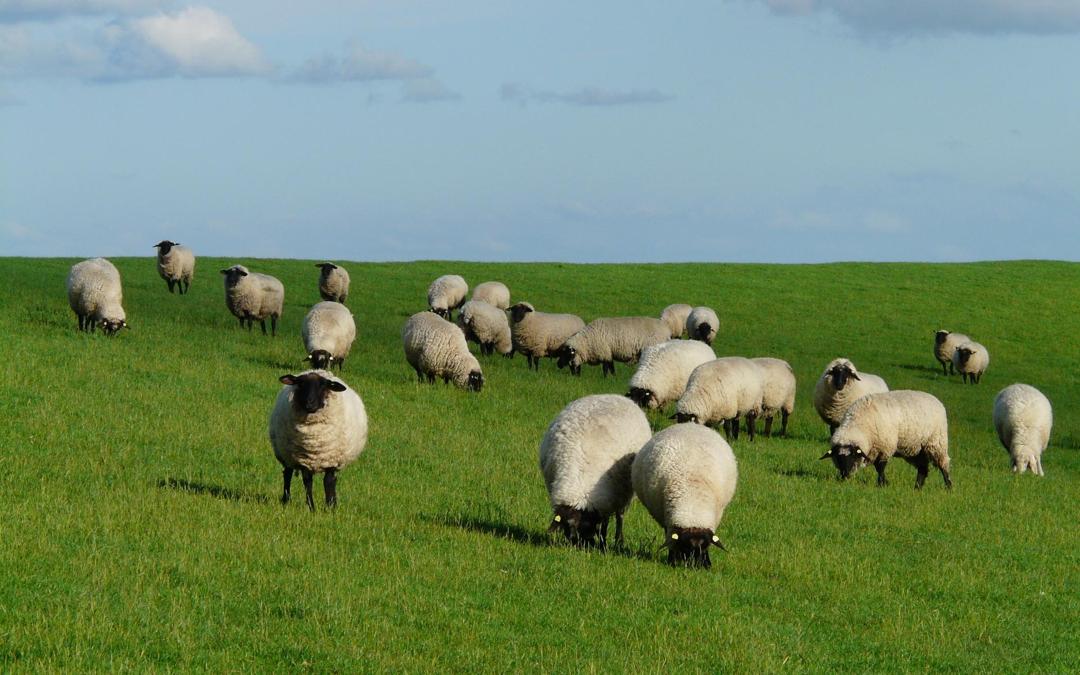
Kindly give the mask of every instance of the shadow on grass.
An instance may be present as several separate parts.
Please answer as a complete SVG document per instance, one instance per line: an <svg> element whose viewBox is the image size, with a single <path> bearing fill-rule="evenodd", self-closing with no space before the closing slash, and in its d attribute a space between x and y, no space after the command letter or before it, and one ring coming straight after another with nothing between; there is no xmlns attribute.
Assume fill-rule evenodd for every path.
<svg viewBox="0 0 1080 675"><path fill-rule="evenodd" d="M907 370L932 374L936 375L940 369L925 365L903 364L893 364L895 367Z"/></svg>
<svg viewBox="0 0 1080 675"><path fill-rule="evenodd" d="M253 494L234 490L220 486L207 484L195 481L189 481L185 479L167 478L158 481L157 486L161 488L197 494L205 494L220 499L232 501L268 503L272 501L269 496L260 494Z"/></svg>
<svg viewBox="0 0 1080 675"><path fill-rule="evenodd" d="M252 356L250 357L245 357L245 360L254 365L262 367L268 367L276 371L281 371L282 374L287 373L297 373L310 368L310 364L302 360L302 356L291 362L287 362L276 358Z"/></svg>
<svg viewBox="0 0 1080 675"><path fill-rule="evenodd" d="M780 469L774 469L773 472L782 476L798 478L808 478L821 481L827 480L827 477L805 468L784 468Z"/></svg>

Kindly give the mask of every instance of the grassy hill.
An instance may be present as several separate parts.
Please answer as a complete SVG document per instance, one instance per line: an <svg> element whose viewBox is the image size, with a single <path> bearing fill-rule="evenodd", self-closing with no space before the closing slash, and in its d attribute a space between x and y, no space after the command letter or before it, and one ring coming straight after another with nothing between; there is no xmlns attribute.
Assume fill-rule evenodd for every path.
<svg viewBox="0 0 1080 675"><path fill-rule="evenodd" d="M130 328L115 339L79 334L63 288L71 259L0 259L0 360L6 364L0 410L3 469L0 473L0 669L61 669L510 670L922 670L1075 672L1080 666L1080 341L1080 265L1065 263L757 265L592 265L429 262L349 265L359 336L343 376L364 398L372 427L367 450L340 478L338 511L309 513L301 499L279 506L280 470L269 448L265 425L281 374L303 370L300 323L317 296L317 272L310 261L200 259L189 296L170 295L149 258L118 258ZM589 366L579 379L545 361L537 375L520 358L483 357L486 385L480 395L417 383L401 352L400 328L408 315L424 308L427 283L452 271L472 283L497 278L542 310L575 312L584 317L658 313L671 301L711 305L722 315L717 354L784 357L794 366L800 385L791 438L735 441L741 481L719 531L730 552L714 554L713 570L672 569L662 562L660 529L637 502L627 516L627 549L604 554L554 544L544 533L551 514L537 464L537 444L550 421L567 402L588 393L625 392L632 368L619 364L614 379ZM826 363L839 354L884 377L892 387L929 390L949 409L954 490L946 492L936 471L916 493L913 468L898 459L889 464L890 486L877 490L872 468L841 484L822 455L828 434L809 403L814 382ZM1014 475L990 425L993 398L1001 388L1018 380L1037 386L1053 401L1056 419L1043 479ZM286 310L276 339L241 330L224 306L220 269L236 261L278 276L286 285ZM933 331L942 327L963 331L987 345L993 360L980 386L943 376L932 355ZM650 417L656 429L672 423L660 414Z"/></svg>

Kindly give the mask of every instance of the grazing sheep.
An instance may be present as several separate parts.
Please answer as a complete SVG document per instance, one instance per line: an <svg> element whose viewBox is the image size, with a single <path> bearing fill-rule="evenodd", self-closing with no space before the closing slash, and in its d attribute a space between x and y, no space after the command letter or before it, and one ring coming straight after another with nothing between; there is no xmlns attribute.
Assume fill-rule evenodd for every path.
<svg viewBox="0 0 1080 675"><path fill-rule="evenodd" d="M978 383L989 364L990 358L987 349L981 344L970 340L957 346L952 356L952 362L956 370L961 373L964 382L974 384Z"/></svg>
<svg viewBox="0 0 1080 675"><path fill-rule="evenodd" d="M1012 458L1014 472L1022 473L1030 468L1033 473L1040 476L1044 475L1041 463L1041 455L1047 447L1053 423L1052 407L1046 396L1030 385L1017 383L1004 388L996 397L993 414L993 423L999 439Z"/></svg>
<svg viewBox="0 0 1080 675"><path fill-rule="evenodd" d="M721 421L727 437L737 439L739 432L739 417L745 418L750 441L755 439L756 419L761 413L764 394L762 373L760 368L750 360L742 357L724 357L700 364L691 374L684 393L677 401L675 419L679 422L695 422L706 426Z"/></svg>
<svg viewBox="0 0 1080 675"><path fill-rule="evenodd" d="M553 356L569 337L585 327L584 321L578 316L571 314L555 314L535 311L533 305L527 302L519 302L510 308L511 318L511 332L513 351L525 354L529 368L539 369L540 357Z"/></svg>
<svg viewBox="0 0 1080 675"><path fill-rule="evenodd" d="M813 399L815 408L822 420L828 425L830 435L836 430L849 406L866 394L888 391L888 387L884 380L876 375L857 371L850 359L838 358L830 362L816 384Z"/></svg>
<svg viewBox="0 0 1080 675"><path fill-rule="evenodd" d="M711 345L714 340L720 324L717 314L710 307L700 306L692 309L686 319L686 332L690 339L699 340Z"/></svg>
<svg viewBox="0 0 1080 675"><path fill-rule="evenodd" d="M350 284L350 277L347 270L333 263L323 262L314 265L321 270L319 278L319 289L320 297L325 301L332 301L344 304L348 296Z"/></svg>
<svg viewBox="0 0 1080 675"><path fill-rule="evenodd" d="M635 453L651 437L651 430L644 413L625 397L605 394L587 396L574 401L562 410L547 429L540 444L539 462L554 513L549 531L560 530L569 541L576 544L598 543L601 548L606 548L608 522L611 515L616 516L615 542L622 543L623 514L632 499L631 468Z"/></svg>
<svg viewBox="0 0 1080 675"><path fill-rule="evenodd" d="M762 415L765 420L764 432L767 437L771 436L771 429L774 416L778 411L781 416L781 435L786 436L789 417L793 411L796 392L796 379L789 363L780 359L762 357L751 360L761 368L763 379L763 390Z"/></svg>
<svg viewBox="0 0 1080 675"><path fill-rule="evenodd" d="M630 381L627 396L641 407L653 409L661 408L669 402L677 400L684 392L690 376L694 369L701 364L716 358L712 348L701 342L674 339L644 348L641 353L640 362Z"/></svg>
<svg viewBox="0 0 1080 675"><path fill-rule="evenodd" d="M410 316L402 329L402 338L406 359L416 372L419 381L423 382L425 377L432 384L437 376L445 382L453 381L456 386L476 391L481 391L484 380L479 363L469 350L462 329L428 310Z"/></svg>
<svg viewBox="0 0 1080 675"><path fill-rule="evenodd" d="M80 331L93 332L99 322L105 335L112 336L122 328L127 328L126 315L122 305L122 286L119 272L111 262L101 257L82 261L72 266L66 281L67 293L70 307L78 317Z"/></svg>
<svg viewBox="0 0 1080 675"><path fill-rule="evenodd" d="M582 364L601 364L604 375L615 372L614 362L632 362L637 360L644 348L670 339L670 328L660 319L649 317L614 317L596 319L567 339L558 352L558 368L569 365L573 374L580 375Z"/></svg>
<svg viewBox="0 0 1080 675"><path fill-rule="evenodd" d="M509 308L510 300L510 291L506 285L497 281L489 281L478 284L474 289L471 300L474 301L485 302L501 310L505 310Z"/></svg>
<svg viewBox="0 0 1080 675"><path fill-rule="evenodd" d="M157 258L157 269L160 275L167 283L170 294L174 292L174 286L182 295L188 292L195 268L195 258L193 252L189 248L168 240L163 240L154 246L158 249Z"/></svg>
<svg viewBox="0 0 1080 675"><path fill-rule="evenodd" d="M241 327L246 326L250 331L254 320L259 320L263 334L267 334L265 321L268 316L271 320L271 334L276 336L276 324L283 312L284 300L284 286L277 278L265 274L249 272L247 268L241 265L235 265L220 271L224 276L226 306L239 320Z"/></svg>
<svg viewBox="0 0 1080 675"><path fill-rule="evenodd" d="M684 563L693 566L711 567L709 548L714 545L724 549L715 531L735 492L738 475L735 457L729 444L713 430L694 424L678 424L660 431L637 452L631 469L634 492L653 518L664 530L669 564Z"/></svg>
<svg viewBox="0 0 1080 675"><path fill-rule="evenodd" d="M496 350L504 356L512 358L513 348L509 323L504 311L484 301L471 300L462 306L457 319L458 326L464 331L466 339L479 343L482 355L492 355Z"/></svg>
<svg viewBox="0 0 1080 675"><path fill-rule="evenodd" d="M357 459L366 445L368 426L365 408L360 397L341 380L323 370L308 370L297 375L287 374L278 379L285 386L279 391L270 415L268 431L274 454L283 467L283 485L282 504L288 504L293 471L301 472L308 508L315 510L312 488L313 474L324 473L323 481L326 505L333 508L337 501L336 488L337 472Z"/></svg>
<svg viewBox="0 0 1080 675"><path fill-rule="evenodd" d="M344 305L334 301L324 301L315 304L305 317L302 326L302 335L308 359L314 369L326 369L335 364L341 369L349 353L356 336L356 328L354 317Z"/></svg>
<svg viewBox="0 0 1080 675"><path fill-rule="evenodd" d="M468 285L460 275L443 275L434 280L429 287L427 295L429 308L444 319L451 320L453 311L461 306L465 302L468 291Z"/></svg>
<svg viewBox="0 0 1080 675"><path fill-rule="evenodd" d="M692 309L688 304L677 303L665 307L659 318L666 323L670 328L672 340L679 338L685 333L686 325L686 320Z"/></svg>
<svg viewBox="0 0 1080 675"><path fill-rule="evenodd" d="M931 462L941 471L946 488L951 488L952 484L949 474L950 460L948 453L948 427L946 410L939 400L927 392L899 390L869 394L862 397L851 405L831 439L831 449L820 458L831 459L838 470L841 479L846 479L864 464L873 464L878 474L877 486L887 485L884 471L888 460L896 454L917 468L915 487L919 490L923 485Z"/></svg>
<svg viewBox="0 0 1080 675"><path fill-rule="evenodd" d="M955 368L952 363L952 356L957 346L970 340L968 336L958 333L952 333L947 330L941 329L936 332L935 337L935 345L934 349L935 357L942 367L944 375L949 375L950 371L955 374Z"/></svg>

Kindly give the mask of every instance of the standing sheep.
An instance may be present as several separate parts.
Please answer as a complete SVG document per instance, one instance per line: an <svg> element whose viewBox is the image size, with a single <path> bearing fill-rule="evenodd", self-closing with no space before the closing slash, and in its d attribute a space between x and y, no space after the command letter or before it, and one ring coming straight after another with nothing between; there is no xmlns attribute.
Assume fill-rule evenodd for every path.
<svg viewBox="0 0 1080 675"><path fill-rule="evenodd" d="M180 294L184 294L188 292L195 268L195 258L193 252L189 248L168 240L163 240L154 246L158 249L157 258L157 269L159 274L167 283L170 294L174 292L174 287L178 289Z"/></svg>
<svg viewBox="0 0 1080 675"><path fill-rule="evenodd" d="M690 339L699 340L711 345L717 333L720 323L717 314L710 307L700 306L692 309L686 319L686 332Z"/></svg>
<svg viewBox="0 0 1080 675"><path fill-rule="evenodd" d="M453 311L461 306L465 302L468 291L468 285L460 275L443 275L434 280L430 286L427 293L428 305L431 310L445 319L451 320Z"/></svg>
<svg viewBox="0 0 1080 675"><path fill-rule="evenodd" d="M116 267L107 259L99 257L82 261L72 266L66 281L67 293L70 307L78 317L80 331L93 332L99 322L105 335L112 336L122 328L126 328L126 314L122 306L122 288L120 276Z"/></svg>
<svg viewBox="0 0 1080 675"><path fill-rule="evenodd" d="M830 362L816 384L813 397L814 406L822 420L828 425L830 435L836 430L849 406L866 394L888 391L888 387L884 380L876 375L858 372L850 359L838 358Z"/></svg>
<svg viewBox="0 0 1080 675"><path fill-rule="evenodd" d="M411 316L404 325L402 335L404 350L407 361L414 369L420 382L426 378L429 383L433 383L436 377L441 377L445 383L453 380L456 386L474 391L480 391L484 381L479 363L469 350L462 329L428 310Z"/></svg>
<svg viewBox="0 0 1080 675"><path fill-rule="evenodd" d="M672 340L679 338L685 333L686 327L686 320L692 309L689 304L678 303L669 305L663 309L659 318L669 326Z"/></svg>
<svg viewBox="0 0 1080 675"><path fill-rule="evenodd" d="M744 416L750 440L754 441L756 429L756 419L760 415L763 398L763 376L760 368L750 360L742 357L724 357L707 362L695 368L690 377L684 393L677 402L675 418L679 423L694 422L704 425L710 425L721 421L727 437L737 439L739 434L739 418Z"/></svg>
<svg viewBox="0 0 1080 675"><path fill-rule="evenodd" d="M952 362L953 353L958 345L971 340L968 336L958 333L952 333L942 328L935 333L935 344L934 351L935 357L942 367L944 375L949 375L950 371L955 374L955 368Z"/></svg>
<svg viewBox="0 0 1080 675"><path fill-rule="evenodd" d="M506 285L497 281L489 281L478 284L474 289L471 300L474 301L485 302L501 310L505 310L509 308L510 302L510 291Z"/></svg>
<svg viewBox="0 0 1080 675"><path fill-rule="evenodd" d="M314 369L326 369L336 364L340 370L348 356L356 336L356 328L354 317L344 305L334 301L324 301L314 305L304 318L302 329L302 336L308 359Z"/></svg>
<svg viewBox="0 0 1080 675"><path fill-rule="evenodd" d="M571 314L555 314L535 311L533 305L527 302L520 302L510 308L511 318L511 334L513 350L526 355L528 367L538 370L541 358L547 356L555 356L557 351L569 337L585 327L584 321L578 316Z"/></svg>
<svg viewBox="0 0 1080 675"><path fill-rule="evenodd" d="M457 323L462 329L467 339L479 343L481 355L490 355L497 351L505 357L512 357L513 350L510 327L504 311L484 301L471 300L463 305L457 319Z"/></svg>
<svg viewBox="0 0 1080 675"><path fill-rule="evenodd" d="M670 329L662 320L650 317L615 317L596 319L567 339L565 343L558 351L558 368L569 365L573 375L580 375L582 364L601 364L603 375L615 373L614 361L630 362L637 361L643 348L670 340Z"/></svg>
<svg viewBox="0 0 1080 675"><path fill-rule="evenodd" d="M776 413L780 412L782 428L779 435L786 436L789 417L793 411L796 392L796 379L789 363L780 359L763 357L751 359L761 370L763 378L763 390L762 415L765 420L764 434L770 438L773 419Z"/></svg>
<svg viewBox="0 0 1080 675"><path fill-rule="evenodd" d="M970 340L957 346L951 358L956 370L961 373L964 382L974 384L978 383L989 364L990 358L987 349L981 344Z"/></svg>
<svg viewBox="0 0 1080 675"><path fill-rule="evenodd" d="M350 277L347 270L333 263L323 262L314 265L321 270L318 283L320 297L325 301L332 301L344 304L348 296L350 284Z"/></svg>
<svg viewBox="0 0 1080 675"><path fill-rule="evenodd" d="M283 484L282 505L289 502L291 481L294 471L301 472L308 508L315 509L312 491L313 474L324 473L323 481L326 505L333 508L337 503L336 486L337 472L357 459L366 445L368 426L366 412L361 398L341 380L322 370L308 370L297 375L287 374L278 379L285 386L279 391L270 415L268 432L275 456L283 468Z"/></svg>
<svg viewBox="0 0 1080 675"><path fill-rule="evenodd" d="M1047 447L1053 423L1052 407L1046 396L1030 385L1017 383L1004 388L995 399L993 414L993 423L999 439L1012 458L1014 472L1022 473L1029 469L1038 476L1044 475L1041 463L1041 455Z"/></svg>
<svg viewBox="0 0 1080 675"><path fill-rule="evenodd" d="M268 316L271 320L271 334L276 337L276 325L283 311L284 301L284 286L277 278L265 274L249 272L247 268L241 265L235 265L220 271L224 276L226 306L239 320L241 327L246 326L250 331L254 320L259 320L263 334L267 334L265 321Z"/></svg>
<svg viewBox="0 0 1080 675"><path fill-rule="evenodd" d="M702 342L673 339L644 349L637 369L631 378L627 396L641 407L653 409L661 408L669 402L678 400L685 390L690 375L697 366L716 358L712 348Z"/></svg>
<svg viewBox="0 0 1080 675"><path fill-rule="evenodd" d="M631 469L634 492L656 522L663 528L669 564L685 563L694 566L711 567L709 550L712 545L724 548L716 532L720 521L735 492L738 475L735 457L729 444L713 430L694 424L678 424L660 431L637 452Z"/></svg>
<svg viewBox="0 0 1080 675"><path fill-rule="evenodd" d="M601 548L606 548L608 520L614 514L616 523L615 542L622 543L623 514L632 499L631 468L635 453L651 437L651 430L644 413L625 397L605 394L587 396L574 401L562 410L547 429L540 444L539 461L554 514L549 531L561 530L565 537L574 544L598 543Z"/></svg>

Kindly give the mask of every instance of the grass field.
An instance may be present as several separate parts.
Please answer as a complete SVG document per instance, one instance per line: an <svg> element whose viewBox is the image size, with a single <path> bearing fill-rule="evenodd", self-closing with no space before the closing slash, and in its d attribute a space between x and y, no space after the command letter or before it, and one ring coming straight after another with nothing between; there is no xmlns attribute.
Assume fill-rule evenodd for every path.
<svg viewBox="0 0 1080 675"><path fill-rule="evenodd" d="M371 427L367 450L340 478L338 511L309 513L301 499L279 506L280 470L269 448L265 426L281 373L302 371L301 319L318 297L311 261L245 261L252 269L277 275L286 285L286 310L276 340L240 330L224 305L220 268L239 260L200 258L189 296L170 295L148 257L114 259L122 274L130 329L114 339L78 333L63 290L70 259L0 259L0 360L7 364L0 406L4 465L0 475L0 670L98 670L103 669L607 671L910 670L1077 672L1080 668L1080 320L1080 265L1065 263L758 265L591 265L445 263L351 264L351 305L360 335L342 376L365 400ZM784 357L794 366L800 386L790 439L736 440L740 485L719 530L730 552L714 554L712 570L673 569L662 562L660 529L636 502L627 517L627 549L604 554L555 544L544 534L551 514L537 464L537 443L561 407L586 393L625 392L632 369L622 364L605 380L594 366L575 379L548 360L533 374L521 358L483 357L486 385L480 395L417 383L401 352L400 329L407 315L424 308L427 283L448 272L507 282L515 298L589 319L604 315L655 314L672 301L712 305L723 317L717 353ZM839 354L884 377L892 387L929 390L948 407L955 490L947 493L935 471L921 492L913 491L914 469L900 460L889 463L890 486L877 490L872 468L841 484L822 455L828 434L810 405L810 391L824 364ZM1055 404L1055 426L1041 478L1014 475L990 425L993 398L1002 387L1019 380L1039 387ZM980 386L944 377L932 356L933 331L941 327L965 332L987 345L993 360Z"/></svg>

